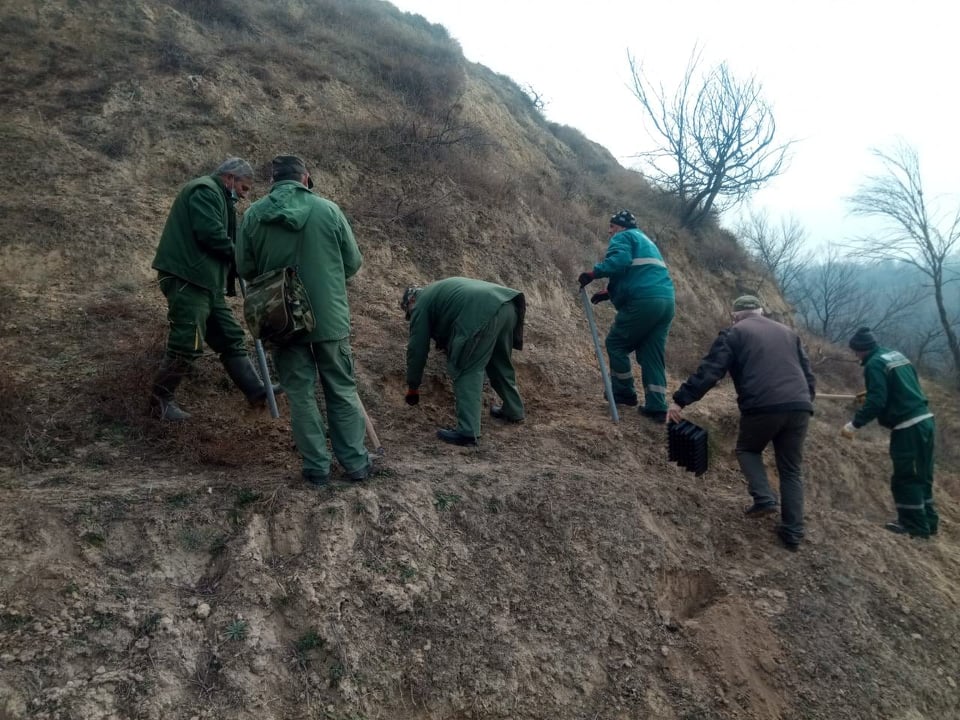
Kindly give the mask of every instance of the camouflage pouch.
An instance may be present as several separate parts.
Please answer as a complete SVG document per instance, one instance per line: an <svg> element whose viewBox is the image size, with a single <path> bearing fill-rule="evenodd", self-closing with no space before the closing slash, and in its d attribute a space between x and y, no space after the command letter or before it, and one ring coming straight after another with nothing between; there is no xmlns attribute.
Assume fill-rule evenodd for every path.
<svg viewBox="0 0 960 720"><path fill-rule="evenodd" d="M315 319L308 296L296 268L288 266L269 271L255 278L247 285L243 308L246 323L254 338L277 345L287 344L311 332L315 326Z"/></svg>

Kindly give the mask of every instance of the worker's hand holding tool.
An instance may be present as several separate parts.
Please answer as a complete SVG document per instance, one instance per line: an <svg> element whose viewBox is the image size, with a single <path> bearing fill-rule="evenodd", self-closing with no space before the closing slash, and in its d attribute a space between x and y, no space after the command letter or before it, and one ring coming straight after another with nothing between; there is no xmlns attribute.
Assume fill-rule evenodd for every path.
<svg viewBox="0 0 960 720"><path fill-rule="evenodd" d="M841 430L840 433L841 436L849 440L853 439L857 429L852 422L847 422Z"/></svg>
<svg viewBox="0 0 960 720"><path fill-rule="evenodd" d="M406 391L405 400L406 404L410 406L416 406L419 402L419 390L414 388L410 388Z"/></svg>
<svg viewBox="0 0 960 720"><path fill-rule="evenodd" d="M605 301L609 301L609 293L606 289L593 294L590 299L590 302L595 305Z"/></svg>
<svg viewBox="0 0 960 720"><path fill-rule="evenodd" d="M583 288L594 280L594 272L582 272L578 277L578 281L581 288Z"/></svg>
<svg viewBox="0 0 960 720"><path fill-rule="evenodd" d="M864 390L857 393L855 397L856 403L861 406L865 404L867 392Z"/></svg>

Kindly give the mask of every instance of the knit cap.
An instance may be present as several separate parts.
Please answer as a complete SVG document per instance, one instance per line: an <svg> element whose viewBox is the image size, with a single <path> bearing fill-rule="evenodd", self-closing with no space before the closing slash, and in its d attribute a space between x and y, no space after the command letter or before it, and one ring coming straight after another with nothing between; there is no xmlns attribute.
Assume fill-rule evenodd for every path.
<svg viewBox="0 0 960 720"><path fill-rule="evenodd" d="M875 349L878 345L877 341L869 328L864 326L857 329L854 335L849 339L849 347L855 351L869 351Z"/></svg>

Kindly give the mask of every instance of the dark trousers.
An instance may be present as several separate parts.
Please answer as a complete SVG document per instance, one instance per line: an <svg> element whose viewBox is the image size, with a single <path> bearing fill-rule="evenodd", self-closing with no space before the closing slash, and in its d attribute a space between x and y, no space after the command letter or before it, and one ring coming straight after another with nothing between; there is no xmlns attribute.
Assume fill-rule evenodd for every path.
<svg viewBox="0 0 960 720"><path fill-rule="evenodd" d="M803 488L801 468L804 442L807 432L810 416L808 411L741 415L736 451L739 464L748 482L749 491L756 504L777 503L777 498L770 486L761 454L769 443L773 443L777 469L780 481L781 503L781 532L788 538L798 541L804 536L803 515Z"/></svg>

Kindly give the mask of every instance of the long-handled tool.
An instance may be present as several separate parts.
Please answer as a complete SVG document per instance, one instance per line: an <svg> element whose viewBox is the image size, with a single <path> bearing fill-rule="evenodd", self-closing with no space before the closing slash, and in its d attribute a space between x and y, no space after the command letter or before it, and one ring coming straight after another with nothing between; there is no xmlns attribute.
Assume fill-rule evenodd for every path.
<svg viewBox="0 0 960 720"><path fill-rule="evenodd" d="M269 373L266 357L262 342L258 339L255 339L255 349L257 357L257 362L261 377L266 393L266 397L271 417L275 419L279 417L279 413L271 379ZM239 286L242 297L246 298L246 292L244 280L238 277Z"/></svg>
<svg viewBox="0 0 960 720"><path fill-rule="evenodd" d="M619 422L619 416L612 390L611 380L610 379L600 343L594 315L585 287L580 287L580 294L582 302L588 321L592 336L594 347L601 373L606 397L609 403L611 416L615 424Z"/></svg>
<svg viewBox="0 0 960 720"><path fill-rule="evenodd" d="M358 401L360 405L364 418L367 436L374 447L374 450L377 455L382 456L385 454L385 450L380 441L370 418L362 402L358 397Z"/></svg>

